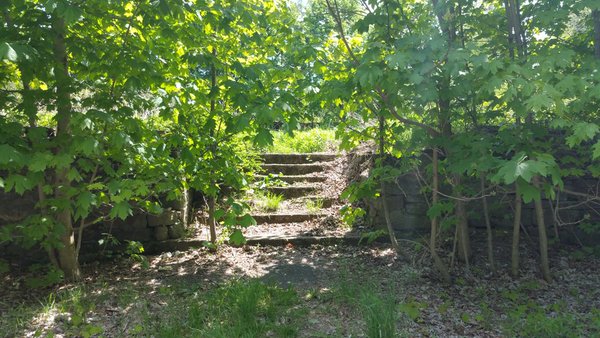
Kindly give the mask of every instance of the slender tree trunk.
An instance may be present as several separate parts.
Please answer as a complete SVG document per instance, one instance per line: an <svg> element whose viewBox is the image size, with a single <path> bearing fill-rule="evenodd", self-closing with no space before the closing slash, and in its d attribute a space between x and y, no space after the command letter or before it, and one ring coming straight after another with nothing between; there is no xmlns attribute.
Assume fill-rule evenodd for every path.
<svg viewBox="0 0 600 338"><path fill-rule="evenodd" d="M518 58L524 60L526 56L526 42L524 38L520 16L520 4L518 0L507 0L504 2L508 24L509 36L509 40L512 44L509 46L509 50L514 50L512 43L516 47Z"/></svg>
<svg viewBox="0 0 600 338"><path fill-rule="evenodd" d="M594 27L594 39L595 57L600 60L600 9L597 9L592 12Z"/></svg>
<svg viewBox="0 0 600 338"><path fill-rule="evenodd" d="M543 208L541 198L541 192L539 198L535 199L534 202L536 216L536 220L538 228L539 243L540 257L540 262L542 277L548 282L552 281L549 265L548 250L548 244L547 231L544 216ZM533 179L533 185L539 190L541 190L540 178L536 175Z"/></svg>
<svg viewBox="0 0 600 338"><path fill-rule="evenodd" d="M451 283L451 278L448 269L440 258L437 253L437 244L438 226L439 218L436 216L431 219L431 229L429 245L434 265L440 274L445 283ZM432 167L433 174L432 181L432 205L439 203L439 196L438 191L439 191L438 148L433 148Z"/></svg>
<svg viewBox="0 0 600 338"><path fill-rule="evenodd" d="M490 219L487 199L485 195L485 188L486 188L484 175L480 176L480 187L483 195L482 200L487 236L487 243L488 259L490 266L491 271L495 273L496 272L495 265L494 255L493 236Z"/></svg>
<svg viewBox="0 0 600 338"><path fill-rule="evenodd" d="M54 35L53 48L54 46L54 56L56 65L55 70L57 102L57 125L56 138L62 143L57 150L59 154L65 151L64 149L69 143L71 136L71 131L70 127L72 110L71 99L70 77L68 67L68 57L65 40L66 30L66 26L63 18L53 18L52 27ZM76 254L73 226L70 207L68 206L60 208L56 213L56 221L63 226L64 231L60 238L63 247L56 249L59 266L64 273L65 279L69 281L75 281L80 280L81 275L78 258ZM54 180L54 198L61 200L69 200L69 190L71 182L68 178L68 174L70 169L70 165L63 168L56 169Z"/></svg>
<svg viewBox="0 0 600 338"><path fill-rule="evenodd" d="M469 263L471 255L471 240L469 237L469 226L467 214L467 210L465 206L465 202L459 199L454 202L456 209L456 215L458 231L458 257L469 267L470 263ZM459 191L455 190L455 194L458 198L462 198L462 195ZM457 184L460 184L460 177L459 177Z"/></svg>
<svg viewBox="0 0 600 338"><path fill-rule="evenodd" d="M387 229L392 246L397 253L400 249L395 233L390 217L389 209L387 203L387 195L385 187L385 183L381 178L380 182L381 190L381 195ZM379 144L380 148L379 153L379 162L380 167L384 165L385 155L385 119L382 113L379 117Z"/></svg>
<svg viewBox="0 0 600 338"><path fill-rule="evenodd" d="M515 207L513 227L512 245L511 258L511 273L514 278L518 277L519 273L520 260L519 255L520 229L521 220L522 216L522 200L519 187L517 183L515 183Z"/></svg>
<svg viewBox="0 0 600 338"><path fill-rule="evenodd" d="M210 239L211 243L215 244L217 239L216 228L216 221L214 215L215 215L216 205L216 198L211 196L212 197L209 197L207 202L208 206L208 223L210 235Z"/></svg>
<svg viewBox="0 0 600 338"><path fill-rule="evenodd" d="M211 89L210 93L211 97L210 104L210 113L209 118L214 119L215 112L216 108L216 100L214 95L216 95L217 83L217 77L215 63L217 55L216 49L213 45L212 52L213 60L211 66L210 72L211 76ZM216 196L210 196L208 199L208 211L209 215L208 222L210 234L210 239L211 243L215 244L217 239L216 230L216 220L214 216L216 209ZM216 152L217 146L215 137L215 127L210 130L211 143L211 152L214 158L216 156ZM216 182L213 182L213 186L214 186Z"/></svg>

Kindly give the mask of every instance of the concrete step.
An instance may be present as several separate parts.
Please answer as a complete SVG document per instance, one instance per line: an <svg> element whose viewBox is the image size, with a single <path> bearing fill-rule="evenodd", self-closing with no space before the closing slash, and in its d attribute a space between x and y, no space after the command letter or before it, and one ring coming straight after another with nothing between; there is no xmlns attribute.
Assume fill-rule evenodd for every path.
<svg viewBox="0 0 600 338"><path fill-rule="evenodd" d="M320 164L311 163L309 164L263 164L262 168L269 173L276 174L282 173L284 175L303 175L312 173L323 172L325 169L324 165Z"/></svg>
<svg viewBox="0 0 600 338"><path fill-rule="evenodd" d="M297 223L308 221L328 216L326 214L314 213L295 213L293 214L261 214L251 215L256 220L257 224L262 224L266 223L270 224Z"/></svg>
<svg viewBox="0 0 600 338"><path fill-rule="evenodd" d="M335 160L339 156L334 153L300 153L294 154L272 153L266 153L261 155L262 160L266 163L289 164L298 164L318 162L327 162Z"/></svg>
<svg viewBox="0 0 600 338"><path fill-rule="evenodd" d="M280 180L291 184L301 182L314 183L321 182L325 182L328 178L325 176L318 176L310 175L312 176L304 175L290 175L286 176L281 176L272 178L271 180ZM263 180L268 176L264 175L255 175L256 180Z"/></svg>
<svg viewBox="0 0 600 338"><path fill-rule="evenodd" d="M246 237L246 245L255 246L255 245L272 246L281 246L291 244L295 246L326 245L358 245L360 239L360 235L354 233L350 233L342 236L250 236ZM197 249L210 244L209 242L203 239L180 239L157 242L152 242L144 243L145 254L159 254L164 252L185 251L191 249Z"/></svg>
<svg viewBox="0 0 600 338"><path fill-rule="evenodd" d="M302 247L313 245L324 245L328 246L335 245L358 245L360 239L360 235L352 233L342 236L250 236L246 238L246 245L253 246L259 245L264 246L281 246L290 244Z"/></svg>
<svg viewBox="0 0 600 338"><path fill-rule="evenodd" d="M302 197L317 191L320 188L313 186L288 186L284 187L270 187L266 189L271 192L282 196L287 199Z"/></svg>
<svg viewBox="0 0 600 338"><path fill-rule="evenodd" d="M322 208L330 208L336 201L336 199L334 198L324 198L319 196L309 195L310 196L305 196L299 199L305 202L307 201L305 200L311 200L315 201L320 200L322 204Z"/></svg>

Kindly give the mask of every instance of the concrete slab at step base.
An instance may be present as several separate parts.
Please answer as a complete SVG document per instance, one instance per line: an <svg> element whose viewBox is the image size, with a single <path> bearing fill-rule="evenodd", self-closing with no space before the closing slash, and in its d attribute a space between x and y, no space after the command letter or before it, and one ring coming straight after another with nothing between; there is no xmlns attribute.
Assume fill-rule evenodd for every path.
<svg viewBox="0 0 600 338"><path fill-rule="evenodd" d="M296 214L264 214L252 215L258 224L262 224L266 223L270 224L285 223L299 223L307 221L313 220L327 216L327 214L315 213L300 213Z"/></svg>
<svg viewBox="0 0 600 338"><path fill-rule="evenodd" d="M333 153L307 153L293 154L271 153L266 153L261 155L261 159L266 163L291 164L297 164L317 162L327 162L332 161L336 159L338 155Z"/></svg>
<svg viewBox="0 0 600 338"><path fill-rule="evenodd" d="M288 176L275 176L269 180L280 180L290 184L302 182L311 183L316 183L325 182L328 178L324 176L317 176L295 175L290 175ZM265 175L256 175L255 178L259 181L263 180L268 177Z"/></svg>
<svg viewBox="0 0 600 338"><path fill-rule="evenodd" d="M254 246L258 245L265 246L282 246L290 244L297 246L324 245L357 245L360 240L360 234L350 234L343 236L265 236L247 237L245 245ZM164 252L183 251L200 248L205 246L209 243L207 240L193 239L177 239L158 242L154 242L144 243L145 254L159 254Z"/></svg>

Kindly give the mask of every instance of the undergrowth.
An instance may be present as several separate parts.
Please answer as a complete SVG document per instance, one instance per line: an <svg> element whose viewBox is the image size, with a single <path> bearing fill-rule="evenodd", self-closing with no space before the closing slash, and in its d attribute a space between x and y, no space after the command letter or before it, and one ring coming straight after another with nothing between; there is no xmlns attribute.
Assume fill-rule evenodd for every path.
<svg viewBox="0 0 600 338"><path fill-rule="evenodd" d="M337 143L335 139L335 131L317 128L303 131L298 131L291 135L281 131L273 132L273 144L263 151L278 153L308 153L334 151L337 149Z"/></svg>

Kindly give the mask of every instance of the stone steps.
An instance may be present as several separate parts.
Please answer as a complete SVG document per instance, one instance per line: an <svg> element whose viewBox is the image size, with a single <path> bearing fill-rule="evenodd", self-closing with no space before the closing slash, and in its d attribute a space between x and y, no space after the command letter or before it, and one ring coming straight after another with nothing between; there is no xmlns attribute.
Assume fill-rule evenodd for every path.
<svg viewBox="0 0 600 338"><path fill-rule="evenodd" d="M272 153L266 153L261 155L262 160L266 163L281 164L302 164L318 162L329 162L334 160L337 158L337 154L333 153L306 153L294 154Z"/></svg>
<svg viewBox="0 0 600 338"><path fill-rule="evenodd" d="M319 213L310 213L307 212L303 213L299 213L265 214L256 214L251 216L256 220L257 224L265 224L263 223L272 224L295 223L300 223L317 219L327 216L327 214Z"/></svg>
<svg viewBox="0 0 600 338"><path fill-rule="evenodd" d="M280 180L289 184L300 183L319 183L327 181L327 176L306 175L289 175L285 176L276 176L271 179L274 180ZM263 180L269 176L263 175L255 175L256 180Z"/></svg>
<svg viewBox="0 0 600 338"><path fill-rule="evenodd" d="M319 188L315 186L308 186L304 185L300 186L272 187L267 188L267 190L275 194L281 195L285 198L288 199L302 197L315 192L319 190Z"/></svg>
<svg viewBox="0 0 600 338"><path fill-rule="evenodd" d="M297 164L274 164L263 164L262 167L267 173L289 175L303 175L315 173L321 173L325 171L325 165L319 163Z"/></svg>
<svg viewBox="0 0 600 338"><path fill-rule="evenodd" d="M245 245L256 246L275 246L292 245L302 247L314 245L358 245L361 237L357 234L348 234L343 236L247 236ZM144 245L145 254L158 254L164 252L183 251L200 248L210 244L206 239L179 239L177 240L170 240L158 242L150 242Z"/></svg>

